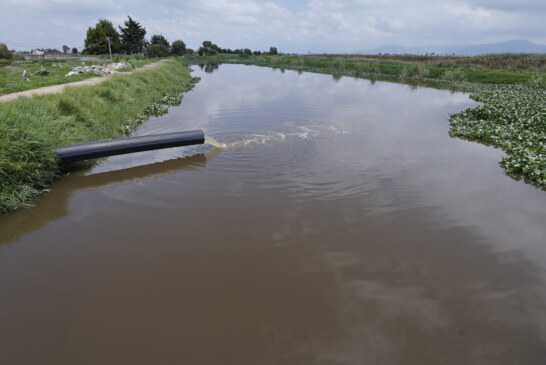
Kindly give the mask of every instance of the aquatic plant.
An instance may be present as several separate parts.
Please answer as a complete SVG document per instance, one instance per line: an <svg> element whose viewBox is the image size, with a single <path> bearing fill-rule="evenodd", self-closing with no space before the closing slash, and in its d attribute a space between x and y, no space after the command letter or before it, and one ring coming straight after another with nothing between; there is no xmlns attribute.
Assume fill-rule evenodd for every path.
<svg viewBox="0 0 546 365"><path fill-rule="evenodd" d="M162 104L158 102L154 102L146 106L144 113L149 116L159 116L164 114L167 113L167 107Z"/></svg>
<svg viewBox="0 0 546 365"><path fill-rule="evenodd" d="M526 177L531 181L546 187L546 89L535 85L483 85L475 84L467 87L473 88L472 99L483 103L483 105L450 116L451 129L449 135L481 141L501 147L508 155L502 159L501 165L510 173L520 174Z"/></svg>

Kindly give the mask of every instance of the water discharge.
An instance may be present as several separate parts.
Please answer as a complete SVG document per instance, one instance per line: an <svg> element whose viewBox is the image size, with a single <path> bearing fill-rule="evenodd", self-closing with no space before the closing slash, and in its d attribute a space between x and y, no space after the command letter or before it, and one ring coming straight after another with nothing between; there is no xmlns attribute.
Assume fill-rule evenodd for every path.
<svg viewBox="0 0 546 365"><path fill-rule="evenodd" d="M463 93L323 75L223 64L212 73L194 68L201 81L180 106L141 125L136 136L200 128L214 138L201 145L106 158L91 169L73 172L59 180L31 207L0 218L0 363L4 364L152 364L516 364L541 364L546 356L546 192L505 176L497 162L503 151L449 137L447 115L476 105Z"/></svg>
<svg viewBox="0 0 546 365"><path fill-rule="evenodd" d="M220 149L225 148L228 146L224 144L217 141L210 137L205 137L205 144L208 144L212 146Z"/></svg>

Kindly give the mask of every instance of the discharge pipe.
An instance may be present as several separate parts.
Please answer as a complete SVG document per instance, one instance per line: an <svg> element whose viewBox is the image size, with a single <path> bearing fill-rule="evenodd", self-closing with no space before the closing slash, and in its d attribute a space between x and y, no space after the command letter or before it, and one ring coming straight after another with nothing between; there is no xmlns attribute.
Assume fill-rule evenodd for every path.
<svg viewBox="0 0 546 365"><path fill-rule="evenodd" d="M80 161L117 155L152 150L200 144L204 144L205 140L204 132L200 130L188 131L142 136L130 137L98 141L57 147L55 152L59 160L63 163Z"/></svg>

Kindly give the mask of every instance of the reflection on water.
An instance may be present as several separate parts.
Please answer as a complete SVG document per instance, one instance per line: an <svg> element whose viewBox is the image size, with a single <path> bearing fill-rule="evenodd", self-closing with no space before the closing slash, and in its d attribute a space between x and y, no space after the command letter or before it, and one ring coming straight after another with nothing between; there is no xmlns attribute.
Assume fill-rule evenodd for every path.
<svg viewBox="0 0 546 365"><path fill-rule="evenodd" d="M546 360L546 229L546 197L543 191L505 177L497 162L502 151L449 137L447 115L475 105L465 94L383 82L294 72L225 64L212 73L195 68L202 80L184 99L183 105L142 125L136 135L202 128L225 149L198 146L111 157L86 172L75 173L60 180L33 207L0 218L0 300L0 363L50 363L343 364L383 363L404 364L536 364Z"/></svg>
<svg viewBox="0 0 546 365"><path fill-rule="evenodd" d="M217 70L218 70L219 66L219 64L199 64L200 69L205 72L208 73L212 73Z"/></svg>
<svg viewBox="0 0 546 365"><path fill-rule="evenodd" d="M38 229L50 222L69 214L67 207L68 200L72 195L89 190L101 189L113 186L138 182L143 180L156 178L160 176L177 173L185 169L190 169L205 166L207 160L213 157L220 151L216 147L206 153L145 165L87 175L84 171L79 171L56 181L50 192L39 198L32 209L20 210L0 218L0 223L2 227L2 235L0 235L0 244L18 240L21 236Z"/></svg>

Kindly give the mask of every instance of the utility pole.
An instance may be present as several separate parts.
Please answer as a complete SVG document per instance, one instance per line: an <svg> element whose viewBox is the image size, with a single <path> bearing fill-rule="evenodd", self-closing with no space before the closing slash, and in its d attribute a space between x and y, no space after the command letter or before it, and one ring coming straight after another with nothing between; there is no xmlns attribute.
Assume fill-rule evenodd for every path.
<svg viewBox="0 0 546 365"><path fill-rule="evenodd" d="M113 62L111 48L111 37L106 37L106 38L108 42L109 50L111 65Z"/></svg>

